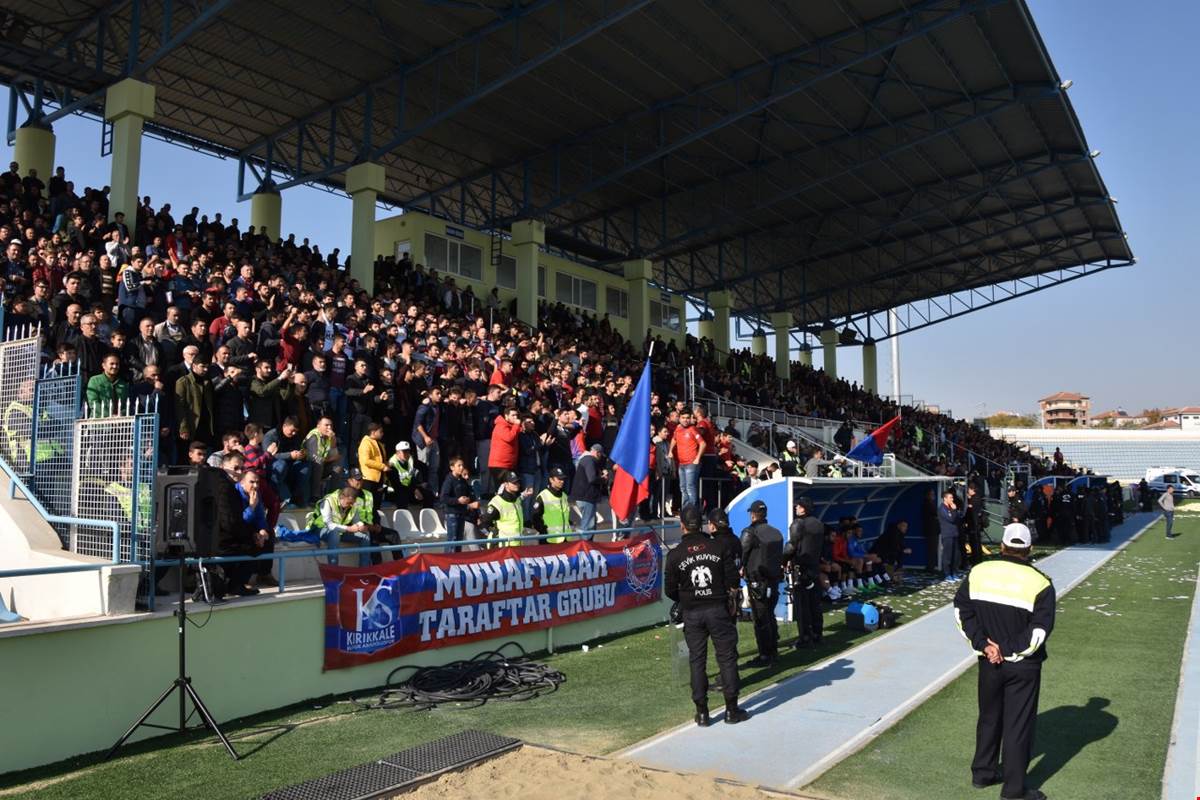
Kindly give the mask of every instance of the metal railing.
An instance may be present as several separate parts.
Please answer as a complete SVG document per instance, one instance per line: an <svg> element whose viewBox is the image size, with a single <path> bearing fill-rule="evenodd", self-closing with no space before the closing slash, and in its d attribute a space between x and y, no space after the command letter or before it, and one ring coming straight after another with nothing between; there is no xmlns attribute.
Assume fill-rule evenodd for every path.
<svg viewBox="0 0 1200 800"><path fill-rule="evenodd" d="M665 545L665 530L679 527L678 520L664 520L659 523L562 534L528 535L509 537L466 539L454 541L419 542L393 545L377 545L331 548L320 547L279 551L254 555L236 555L203 557L191 556L183 558L186 566L269 561L278 561L279 592L286 591L286 561L290 559L323 557L395 552L413 554L426 551L443 551L448 548L473 546L487 548L515 543L542 543L551 538L563 537L568 541L601 535L652 533L658 532L659 543ZM114 561L106 563L11 570L0 570L0 578L21 577L101 570L122 563ZM160 566L170 567L178 564L179 558L166 557L155 562ZM81 520L89 524L107 524L113 526L116 538L116 524L95 520ZM62 518L71 521L75 518Z"/></svg>
<svg viewBox="0 0 1200 800"><path fill-rule="evenodd" d="M87 518L68 515L51 514L25 483L4 460L0 458L0 469L10 480L8 495L10 501L15 501L19 489L23 499L30 503L40 516L52 525L81 526L104 528L111 533L111 562L101 563L32 568L0 571L0 578L20 577L32 575L68 573L99 570L122 563L120 559L121 542L119 524L109 520Z"/></svg>

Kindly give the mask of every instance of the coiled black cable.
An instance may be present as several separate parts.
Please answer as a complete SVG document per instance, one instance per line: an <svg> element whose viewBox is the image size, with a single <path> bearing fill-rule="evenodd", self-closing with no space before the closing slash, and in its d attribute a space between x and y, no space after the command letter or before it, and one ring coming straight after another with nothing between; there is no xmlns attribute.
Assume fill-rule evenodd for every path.
<svg viewBox="0 0 1200 800"><path fill-rule="evenodd" d="M494 650L478 653L473 658L430 667L400 665L389 673L385 687L377 701L366 706L371 709L398 709L429 710L447 702L476 708L491 700L525 701L555 691L566 678L562 673L544 664L531 661L525 650L516 641L511 641ZM515 649L519 653L514 656L505 655L505 651ZM406 673L404 680L397 680Z"/></svg>

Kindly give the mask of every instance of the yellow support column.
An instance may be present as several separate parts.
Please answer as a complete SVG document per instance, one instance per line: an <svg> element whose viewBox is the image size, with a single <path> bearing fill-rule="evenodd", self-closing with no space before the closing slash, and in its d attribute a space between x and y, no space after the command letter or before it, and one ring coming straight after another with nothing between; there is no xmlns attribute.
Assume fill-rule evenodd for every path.
<svg viewBox="0 0 1200 800"><path fill-rule="evenodd" d="M517 291L517 317L528 325L534 326L538 325L538 291L537 293L539 249L545 242L545 224L536 220L520 220L512 223L510 247L516 263ZM551 295L549 285L546 294Z"/></svg>
<svg viewBox="0 0 1200 800"><path fill-rule="evenodd" d="M770 320L775 332L775 351L776 373L778 377L786 380L790 378L790 327L793 320L790 312L772 313Z"/></svg>
<svg viewBox="0 0 1200 800"><path fill-rule="evenodd" d="M838 377L837 368L837 351L839 335L837 330L831 326L822 330L819 337L822 345L823 353L823 368L826 374L833 378Z"/></svg>
<svg viewBox="0 0 1200 800"><path fill-rule="evenodd" d="M865 390L874 394L878 394L877 373L877 353L875 339L867 338L862 347L863 368L863 380L862 385Z"/></svg>
<svg viewBox="0 0 1200 800"><path fill-rule="evenodd" d="M813 363L811 346L806 341L800 346L799 353L799 362L803 365L811 368Z"/></svg>
<svg viewBox="0 0 1200 800"><path fill-rule="evenodd" d="M698 331L701 338L708 338L713 342L717 353L728 353L730 345L730 296L727 291L709 292L708 299L709 307L713 318L709 320L701 320Z"/></svg>
<svg viewBox="0 0 1200 800"><path fill-rule="evenodd" d="M268 237L273 241L281 238L281 194L273 189L261 187L252 196L250 202L250 224L260 233Z"/></svg>
<svg viewBox="0 0 1200 800"><path fill-rule="evenodd" d="M765 331L761 328L756 328L751 338L751 353L755 356L765 355L767 351L766 338Z"/></svg>
<svg viewBox="0 0 1200 800"><path fill-rule="evenodd" d="M650 290L649 283L653 278L653 263L645 258L623 262L624 275L627 282L628 302L629 340L634 346L635 350L639 350L650 326Z"/></svg>
<svg viewBox="0 0 1200 800"><path fill-rule="evenodd" d="M141 141L144 120L153 119L155 106L155 86L132 79L125 79L107 88L104 117L113 124L112 151L112 165L109 200L109 220L112 221L117 213L125 214L125 223L131 233L135 230L139 195Z"/></svg>
<svg viewBox="0 0 1200 800"><path fill-rule="evenodd" d="M42 127L35 124L29 124L16 130L13 154L13 160L19 164L19 174L24 177L30 174L30 170L35 170L37 177L47 184L53 174L55 150L55 137L50 127Z"/></svg>
<svg viewBox="0 0 1200 800"><path fill-rule="evenodd" d="M346 172L345 187L352 200L351 264L350 273L352 278L357 280L360 286L370 293L374 294L374 264L376 257L375 237L376 203L378 194L385 190L386 173L383 166L371 161L351 166Z"/></svg>

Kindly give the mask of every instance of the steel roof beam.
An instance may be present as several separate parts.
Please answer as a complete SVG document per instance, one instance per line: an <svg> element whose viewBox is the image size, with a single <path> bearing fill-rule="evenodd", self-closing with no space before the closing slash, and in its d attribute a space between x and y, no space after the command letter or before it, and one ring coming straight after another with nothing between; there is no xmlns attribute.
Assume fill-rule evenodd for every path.
<svg viewBox="0 0 1200 800"><path fill-rule="evenodd" d="M576 163L592 165L580 184L521 213L540 218L557 208L570 203L715 132L765 110L819 82L868 62L903 42L924 36L941 26L1006 0L974 0L948 10L942 0L924 0L904 10L870 21L745 68L689 92L660 101L614 121L556 143L538 153L531 154L500 169L513 169L537 161L548 161L541 166L550 173L564 152L573 157ZM484 179L490 169L411 199L414 206L427 202L430 195L443 193L460 183ZM650 145L636 139L636 128L658 122L662 114L672 115L668 125L653 124L655 134ZM777 64L782 71L775 92L764 92L757 100L754 87L766 81ZM929 15L918 25L906 25L909 19ZM893 32L898 26L904 33Z"/></svg>
<svg viewBox="0 0 1200 800"><path fill-rule="evenodd" d="M76 44L82 43L82 36L91 35L89 42L96 62L95 76L104 85L83 96L75 96L75 88L54 82L50 88L58 109L39 117L40 124L50 124L69 115L101 105L108 86L128 77L139 78L231 6L236 0L215 0L206 5L190 4L195 10L194 15L177 30L173 30L174 0L163 0L161 17L162 29L152 42L157 47L143 57L142 51L147 39L144 35L141 0L133 0L125 35L121 68L114 73L107 68L106 52L115 57L117 48L115 15L130 3L117 0L86 24L77 29L51 48L48 53L66 50L64 58L69 62L76 63ZM21 75L11 81L14 89L21 84ZM29 79L36 80L38 76L32 74Z"/></svg>
<svg viewBox="0 0 1200 800"><path fill-rule="evenodd" d="M873 237L880 236L948 204L965 202L975 198L996 195L999 189L1005 186L1026 181L1044 172L1057 168L1061 165L1081 162L1087 156L1074 156L1063 159L1052 154L1031 157L1021 161L1022 172L1011 173L1005 166L1003 175L978 187L973 187L929 206L913 214L898 217L855 236L864 246L861 250L869 250L881 246L880 242L873 241ZM772 259L766 265L739 274L720 276L708 284L696 287L697 292L732 286L801 265L813 264L837 254L837 248L826 246L797 258L794 254L782 260ZM917 193L899 192L894 197L909 197L908 205L940 190L953 189L955 183L965 183L965 176L958 176L943 182L941 181L917 187Z"/></svg>
<svg viewBox="0 0 1200 800"><path fill-rule="evenodd" d="M309 115L244 148L239 159L239 194L245 199L244 178L248 162L257 161L263 166L264 178L280 189L328 177L346 170L354 162L341 162L332 151L323 168L304 171L283 181L273 181L275 150L282 150L282 142L301 136L307 128L321 125L328 116L331 134L340 110L366 105L355 161L373 160L420 136L438 124L449 119L517 79L646 7L654 0L629 0L614 8L606 1L600 16L569 35L564 16L568 0L536 0L526 6L517 6L492 22L359 89L349 95L312 111ZM520 54L522 23L537 13L552 7L559 26L552 44L529 56ZM377 96L385 93L396 98L396 117L389 136L381 143L374 142L374 118L370 108ZM488 49L512 48L518 56L499 74L487 79L479 71ZM444 93L455 91L442 74L466 59L474 65L467 89L461 96L451 94L452 102L443 102ZM419 110L414 97L434 98L423 117L409 118Z"/></svg>

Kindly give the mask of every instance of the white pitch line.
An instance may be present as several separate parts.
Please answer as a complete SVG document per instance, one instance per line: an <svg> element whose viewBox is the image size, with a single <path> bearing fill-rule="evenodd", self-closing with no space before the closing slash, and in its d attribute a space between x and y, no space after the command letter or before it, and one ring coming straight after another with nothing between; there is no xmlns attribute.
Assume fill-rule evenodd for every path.
<svg viewBox="0 0 1200 800"><path fill-rule="evenodd" d="M1189 800L1200 795L1200 574L1198 574L1184 650L1169 746L1164 770L1162 800Z"/></svg>

